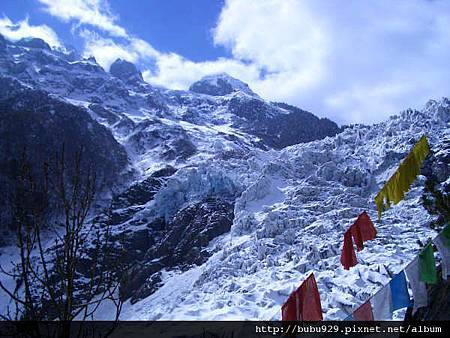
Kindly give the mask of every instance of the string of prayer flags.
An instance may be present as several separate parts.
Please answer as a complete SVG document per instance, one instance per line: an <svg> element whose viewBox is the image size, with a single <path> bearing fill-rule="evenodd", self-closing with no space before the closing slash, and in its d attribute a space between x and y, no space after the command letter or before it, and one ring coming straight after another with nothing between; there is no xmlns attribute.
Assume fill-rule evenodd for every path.
<svg viewBox="0 0 450 338"><path fill-rule="evenodd" d="M313 274L310 274L306 280L301 284L299 288L292 293L282 307L282 321L319 321L323 320L320 297L315 279Z"/></svg>
<svg viewBox="0 0 450 338"><path fill-rule="evenodd" d="M432 284L437 284L437 275L433 250L432 244L428 243L425 247L419 254L419 260L420 280L427 283Z"/></svg>
<svg viewBox="0 0 450 338"><path fill-rule="evenodd" d="M368 321L379 320L392 320L393 315L393 311L410 306L411 302L408 291L406 277L404 271L402 271L393 277L390 282L375 294L372 298L368 300L359 307L344 320Z"/></svg>
<svg viewBox="0 0 450 338"><path fill-rule="evenodd" d="M417 256L405 269L406 274L410 283L413 295L413 316L418 308L425 307L428 305L428 299L426 285L420 278L419 260Z"/></svg>
<svg viewBox="0 0 450 338"><path fill-rule="evenodd" d="M442 277L445 280L450 277L450 225L447 225L443 230L433 241L437 248L439 252L441 257Z"/></svg>
<svg viewBox="0 0 450 338"><path fill-rule="evenodd" d="M394 311L407 307L413 306L413 316L419 308L428 306L428 297L426 283L432 284L437 283L437 278L436 263L433 250L432 242L435 243L441 255L442 277L446 280L450 273L450 224L447 224L437 237L427 244L408 266L403 270L394 276L387 285L386 285L371 298L364 303L344 320L391 320ZM407 275L413 294L413 299L411 299L408 290L406 275Z"/></svg>
<svg viewBox="0 0 450 338"><path fill-rule="evenodd" d="M420 172L420 169L425 158L429 152L429 145L426 137L422 136L407 156L402 162L397 170L389 179L375 197L375 204L377 205L378 213L378 220L381 221L381 212L391 207L390 206L391 202L395 204L401 201L415 179Z"/></svg>

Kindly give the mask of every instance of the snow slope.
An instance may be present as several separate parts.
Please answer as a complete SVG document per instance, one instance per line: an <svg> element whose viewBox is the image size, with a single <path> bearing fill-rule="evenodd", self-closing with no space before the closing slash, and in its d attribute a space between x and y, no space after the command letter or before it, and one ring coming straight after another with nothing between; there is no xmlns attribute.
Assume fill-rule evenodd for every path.
<svg viewBox="0 0 450 338"><path fill-rule="evenodd" d="M422 112L407 110L383 123L370 126L354 125L335 137L290 147L278 152L265 153L263 159L257 154L252 158L258 177L245 189L236 202L234 222L230 233L219 238L209 246L214 253L206 263L180 274L167 275L164 286L149 297L133 305L125 303L122 319L185 319L228 320L239 319L258 320L279 319L281 306L288 296L313 271L318 284L325 319L342 319L366 299L389 281L389 275L399 272L419 253L420 244L436 234L428 225L433 219L420 204L424 178L420 175L404 200L383 214L381 223L376 222L377 216L373 197L421 135L426 134L434 151L438 151L442 145L450 142L450 115L447 99L438 102L430 101ZM339 261L343 234L362 210L367 210L378 231L377 239L367 243L363 251L357 253L358 265L348 271L344 270ZM236 162L236 167L228 174L236 180L244 182L248 171Z"/></svg>

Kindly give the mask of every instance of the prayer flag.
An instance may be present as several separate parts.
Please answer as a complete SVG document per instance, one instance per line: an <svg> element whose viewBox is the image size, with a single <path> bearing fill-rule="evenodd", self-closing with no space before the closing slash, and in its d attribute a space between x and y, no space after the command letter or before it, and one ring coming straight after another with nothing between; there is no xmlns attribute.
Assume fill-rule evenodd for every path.
<svg viewBox="0 0 450 338"><path fill-rule="evenodd" d="M302 284L299 289L300 311L300 320L307 321L319 321L323 320L321 305L320 296L318 290L317 284L313 274L310 274L308 278Z"/></svg>
<svg viewBox="0 0 450 338"><path fill-rule="evenodd" d="M446 245L450 242L445 236L444 230L444 231L433 240L433 241L437 248L439 252L441 257L442 277L444 279L446 279L450 277L450 245ZM450 229L449 225L446 227Z"/></svg>
<svg viewBox="0 0 450 338"><path fill-rule="evenodd" d="M425 283L420 280L419 261L417 256L412 262L412 263L405 268L406 273L411 286L412 291L413 295L413 316L418 308L427 306L428 304L427 291Z"/></svg>
<svg viewBox="0 0 450 338"><path fill-rule="evenodd" d="M392 320L392 309L393 307L391 290L389 284L380 289L371 299L374 320Z"/></svg>
<svg viewBox="0 0 450 338"><path fill-rule="evenodd" d="M296 295L296 291L294 291L289 297L287 301L283 304L282 309L282 321L295 321L297 320L297 316Z"/></svg>
<svg viewBox="0 0 450 338"><path fill-rule="evenodd" d="M433 284L437 283L437 275L433 250L431 243L428 243L425 247L419 254L419 265L420 277L421 281L428 283Z"/></svg>
<svg viewBox="0 0 450 338"><path fill-rule="evenodd" d="M377 232L374 226L374 225L366 211L363 211L360 215L357 220L357 222L359 226L363 241L372 240L376 237Z"/></svg>
<svg viewBox="0 0 450 338"><path fill-rule="evenodd" d="M291 293L287 301L282 305L282 321L319 321L323 319L320 298L316 282L313 274L311 274L302 284L298 289Z"/></svg>
<svg viewBox="0 0 450 338"><path fill-rule="evenodd" d="M407 283L406 278L404 271L401 271L399 274L395 275L393 279L389 282L392 298L392 309L395 310L411 306L411 302L407 287Z"/></svg>
<svg viewBox="0 0 450 338"><path fill-rule="evenodd" d="M372 321L375 319L374 318L371 305L369 300L364 303L357 309L353 312L353 318L357 321Z"/></svg>
<svg viewBox="0 0 450 338"><path fill-rule="evenodd" d="M344 269L349 270L349 268L356 265L357 263L356 255L354 250L351 233L351 231L349 228L344 235L344 242L341 254L341 262L344 268Z"/></svg>

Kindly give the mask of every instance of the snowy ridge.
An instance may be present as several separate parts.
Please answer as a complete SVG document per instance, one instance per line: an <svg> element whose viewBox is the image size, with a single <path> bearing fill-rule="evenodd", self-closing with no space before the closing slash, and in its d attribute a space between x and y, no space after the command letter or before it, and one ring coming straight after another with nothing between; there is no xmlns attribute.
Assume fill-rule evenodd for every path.
<svg viewBox="0 0 450 338"><path fill-rule="evenodd" d="M241 92L251 96L258 97L249 87L247 84L237 79L236 79L225 73L217 73L219 74L208 75L203 77L198 81L194 83L190 86L190 90L194 92L211 95L218 96L226 95L235 92Z"/></svg>

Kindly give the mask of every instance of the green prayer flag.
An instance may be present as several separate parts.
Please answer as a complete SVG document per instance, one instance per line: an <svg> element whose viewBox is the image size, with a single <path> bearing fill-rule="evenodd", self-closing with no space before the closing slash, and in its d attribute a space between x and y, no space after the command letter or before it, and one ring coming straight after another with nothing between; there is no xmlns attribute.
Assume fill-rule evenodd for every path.
<svg viewBox="0 0 450 338"><path fill-rule="evenodd" d="M428 243L425 247L419 254L419 261L420 277L421 281L431 284L437 284L437 274L435 264L435 260L431 243Z"/></svg>

